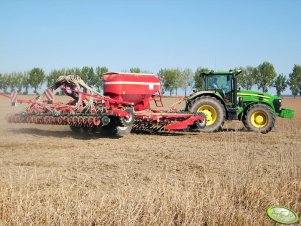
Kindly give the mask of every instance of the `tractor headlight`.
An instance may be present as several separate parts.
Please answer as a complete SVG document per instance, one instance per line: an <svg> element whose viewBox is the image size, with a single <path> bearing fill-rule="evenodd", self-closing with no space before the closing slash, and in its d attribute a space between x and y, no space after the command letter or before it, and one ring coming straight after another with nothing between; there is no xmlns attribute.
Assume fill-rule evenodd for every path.
<svg viewBox="0 0 301 226"><path fill-rule="evenodd" d="M244 98L241 97L236 98L238 99L238 106L242 106L243 104L243 100L242 99Z"/></svg>
<svg viewBox="0 0 301 226"><path fill-rule="evenodd" d="M278 112L276 113L280 112L281 104L281 99L276 99L272 101L274 102L273 103L275 111L276 112Z"/></svg>

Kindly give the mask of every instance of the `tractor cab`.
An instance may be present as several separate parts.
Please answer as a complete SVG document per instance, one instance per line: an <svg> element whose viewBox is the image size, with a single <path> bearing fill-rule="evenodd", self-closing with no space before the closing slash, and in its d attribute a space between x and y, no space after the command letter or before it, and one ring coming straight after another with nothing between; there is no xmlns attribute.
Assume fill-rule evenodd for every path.
<svg viewBox="0 0 301 226"><path fill-rule="evenodd" d="M231 108L231 107L235 108L237 105L237 80L236 76L241 73L241 70L231 70L228 72L217 72L211 71L206 73L202 73L201 75L203 79L203 82L202 91L213 91L219 95L223 100L226 105Z"/></svg>

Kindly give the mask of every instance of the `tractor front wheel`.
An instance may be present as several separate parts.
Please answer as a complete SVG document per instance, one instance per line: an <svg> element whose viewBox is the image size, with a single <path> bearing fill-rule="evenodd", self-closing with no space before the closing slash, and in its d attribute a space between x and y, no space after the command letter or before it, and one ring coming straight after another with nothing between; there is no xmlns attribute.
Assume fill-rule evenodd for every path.
<svg viewBox="0 0 301 226"><path fill-rule="evenodd" d="M225 109L221 102L217 99L215 97L207 96L202 96L200 97L195 99L190 105L190 112L197 114L197 113L201 113L205 114L206 122L206 126L201 130L204 131L209 132L213 132L221 130L226 116Z"/></svg>
<svg viewBox="0 0 301 226"><path fill-rule="evenodd" d="M248 130L260 132L264 134L269 132L270 131L271 131L275 124L276 117L273 111L269 106L261 104L255 104L250 107L243 116L242 121L244 125Z"/></svg>

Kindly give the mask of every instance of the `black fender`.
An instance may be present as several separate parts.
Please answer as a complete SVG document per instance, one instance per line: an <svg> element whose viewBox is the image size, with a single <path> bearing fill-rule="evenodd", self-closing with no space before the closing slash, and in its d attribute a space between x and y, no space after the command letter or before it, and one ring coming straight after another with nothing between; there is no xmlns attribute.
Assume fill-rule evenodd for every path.
<svg viewBox="0 0 301 226"><path fill-rule="evenodd" d="M198 91L200 92L196 92L187 97L186 98L186 102L185 111L189 111L189 107L190 103L196 99L197 98L203 96L210 96L215 98L219 100L223 105L226 111L226 117L227 119L228 115L226 108L227 110L224 100L218 95L217 95L215 91Z"/></svg>

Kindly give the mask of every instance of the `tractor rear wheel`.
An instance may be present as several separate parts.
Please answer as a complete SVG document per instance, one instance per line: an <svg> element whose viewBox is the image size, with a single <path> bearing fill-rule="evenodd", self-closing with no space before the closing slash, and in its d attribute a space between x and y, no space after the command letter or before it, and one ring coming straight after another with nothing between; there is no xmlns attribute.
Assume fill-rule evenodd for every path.
<svg viewBox="0 0 301 226"><path fill-rule="evenodd" d="M190 105L190 109L189 107L190 112L192 112L196 114L200 112L205 114L206 118L206 126L201 130L204 131L209 132L213 132L221 130L225 120L226 114L225 109L221 102L217 99L215 97L207 96L202 96L198 98L196 98Z"/></svg>
<svg viewBox="0 0 301 226"><path fill-rule="evenodd" d="M262 104L255 104L248 108L246 112L243 116L242 121L244 125L248 130L260 132L264 134L269 132L270 131L271 131L275 124L276 118L276 117L273 111L269 106Z"/></svg>

